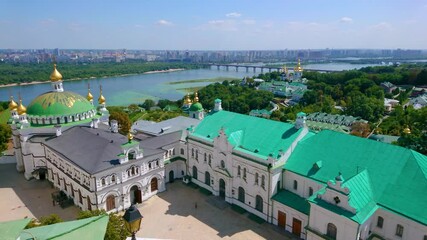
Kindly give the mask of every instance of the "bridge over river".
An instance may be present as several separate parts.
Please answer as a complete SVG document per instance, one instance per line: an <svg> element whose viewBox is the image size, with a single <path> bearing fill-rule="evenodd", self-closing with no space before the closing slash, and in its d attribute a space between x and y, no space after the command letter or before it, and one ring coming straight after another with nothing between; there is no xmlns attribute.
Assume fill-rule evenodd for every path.
<svg viewBox="0 0 427 240"><path fill-rule="evenodd" d="M220 68L224 68L228 71L230 68L235 70L237 73L239 70L240 69L245 69L247 73L251 68L255 73L257 68L261 70L261 72L264 72L264 70L270 72L275 71L279 71L283 68L279 67L260 66L256 65L249 65L231 64L206 64L209 66L217 67L218 71ZM339 70L335 70L317 69L304 69L304 71L324 72L324 73L335 72L339 72Z"/></svg>

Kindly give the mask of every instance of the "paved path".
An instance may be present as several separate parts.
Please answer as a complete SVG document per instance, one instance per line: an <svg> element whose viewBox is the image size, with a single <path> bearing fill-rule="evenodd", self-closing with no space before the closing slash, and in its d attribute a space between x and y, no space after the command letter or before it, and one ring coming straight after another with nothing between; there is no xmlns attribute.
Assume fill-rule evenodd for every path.
<svg viewBox="0 0 427 240"><path fill-rule="evenodd" d="M25 180L24 175L16 171L16 164L0 164L0 222L5 221L21 219L25 217L34 218L38 218L49 215L53 213L57 214L64 220L75 220L76 217L79 210L76 206L71 206L67 208L63 209L59 206L53 206L52 203L51 193L55 191L51 186L47 180L43 181L33 179L29 181Z"/></svg>
<svg viewBox="0 0 427 240"><path fill-rule="evenodd" d="M216 203L217 197L204 195L197 190L189 187L178 181L174 183L166 185L168 190L153 197L138 206L141 212L144 217L141 225L141 229L136 235L140 237L170 239L201 239L205 240L216 239L281 239L286 240L290 238L273 225L266 223L259 224L248 218L246 214L240 214L231 209L230 204L220 204Z"/></svg>

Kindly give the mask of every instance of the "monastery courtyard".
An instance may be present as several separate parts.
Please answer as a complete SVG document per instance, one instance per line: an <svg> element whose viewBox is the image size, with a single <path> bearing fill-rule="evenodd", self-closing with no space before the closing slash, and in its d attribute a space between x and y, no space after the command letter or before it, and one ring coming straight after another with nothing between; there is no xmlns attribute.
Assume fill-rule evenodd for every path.
<svg viewBox="0 0 427 240"><path fill-rule="evenodd" d="M167 184L167 190L153 197L139 205L139 209L144 217L141 226L141 230L137 233L138 237L168 239L286 239L292 239L276 226L266 223L258 223L248 217L248 213L240 213L232 209L230 205L213 196L208 196L197 189L185 185L180 181ZM48 181L31 180L26 182L23 175L16 172L12 157L5 156L0 159L0 222L27 217L32 218L39 218L53 213L57 214L64 220L74 220L79 210L76 206L71 206L64 209L57 205L53 207L51 193L55 191Z"/></svg>

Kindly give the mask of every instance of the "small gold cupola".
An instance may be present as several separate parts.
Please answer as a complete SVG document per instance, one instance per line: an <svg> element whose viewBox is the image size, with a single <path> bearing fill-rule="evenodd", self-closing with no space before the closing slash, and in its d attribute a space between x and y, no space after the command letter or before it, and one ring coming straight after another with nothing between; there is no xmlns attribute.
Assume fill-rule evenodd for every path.
<svg viewBox="0 0 427 240"><path fill-rule="evenodd" d="M299 58L298 61L297 65L294 69L295 72L302 72L303 70L302 66L301 68L301 63Z"/></svg>
<svg viewBox="0 0 427 240"><path fill-rule="evenodd" d="M54 69L51 74L50 76L50 80L53 82L59 81L62 80L62 74L57 70L56 65L55 63L54 65Z"/></svg>
<svg viewBox="0 0 427 240"><path fill-rule="evenodd" d="M13 100L13 96L10 96L9 109L10 111L14 111L14 110L16 111L18 107L18 104Z"/></svg>
<svg viewBox="0 0 427 240"><path fill-rule="evenodd" d="M189 93L187 93L184 103L187 104L191 104L192 102L191 98L190 97Z"/></svg>
<svg viewBox="0 0 427 240"><path fill-rule="evenodd" d="M100 95L98 99L98 103L101 104L105 104L106 100L104 96L102 94L102 86L100 86Z"/></svg>
<svg viewBox="0 0 427 240"><path fill-rule="evenodd" d="M88 101L92 101L93 99L93 95L92 95L90 90L90 86L88 83L88 93L86 97Z"/></svg>
<svg viewBox="0 0 427 240"><path fill-rule="evenodd" d="M195 102L199 102L198 92L195 92L194 102L197 103Z"/></svg>
<svg viewBox="0 0 427 240"><path fill-rule="evenodd" d="M129 142L131 142L133 139L133 134L132 136L131 132L128 132L127 137Z"/></svg>
<svg viewBox="0 0 427 240"><path fill-rule="evenodd" d="M22 99L21 98L19 102L20 102L18 107L17 108L18 115L21 115L26 114L26 109L27 111L26 107L22 104Z"/></svg>

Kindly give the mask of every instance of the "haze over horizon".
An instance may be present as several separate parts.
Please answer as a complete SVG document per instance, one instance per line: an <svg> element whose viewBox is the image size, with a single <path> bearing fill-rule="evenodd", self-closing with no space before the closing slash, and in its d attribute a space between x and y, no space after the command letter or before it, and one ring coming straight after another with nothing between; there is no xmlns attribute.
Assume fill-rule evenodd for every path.
<svg viewBox="0 0 427 240"><path fill-rule="evenodd" d="M270 1L266 2L237 0L201 1L194 0L172 1L103 1L99 0L89 1L56 1L50 0L34 1L20 0L16 1L6 0L0 3L0 30L3 34L0 40L0 49L28 49L47 48L76 49L146 49L203 50L260 50L345 48L350 49L427 49L427 0L414 0L408 1L400 0L388 1L384 0L372 1L365 0L355 1L346 0L312 1L307 0L295 1Z"/></svg>

